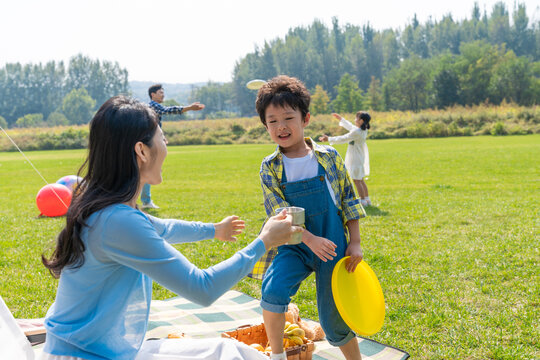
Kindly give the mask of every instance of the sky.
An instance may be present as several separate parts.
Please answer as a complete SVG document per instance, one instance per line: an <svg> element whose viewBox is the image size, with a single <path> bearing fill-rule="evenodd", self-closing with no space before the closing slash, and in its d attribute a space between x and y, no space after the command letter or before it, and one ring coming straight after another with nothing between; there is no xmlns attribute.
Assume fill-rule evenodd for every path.
<svg viewBox="0 0 540 360"><path fill-rule="evenodd" d="M246 0L198 0L194 1L176 0L6 0L0 6L0 69L7 63L45 63L51 60L68 62L71 57L80 53L95 59L117 62L129 72L129 80L169 83L226 82L231 80L235 63L266 41L284 37L290 28L310 25L316 18L330 27L332 17L337 17L341 26L348 23L361 26L369 23L375 29L403 29L416 15L421 24L430 18L437 21L450 12L455 20L470 18L474 0L378 0L372 1L350 0L276 0L268 1ZM540 20L540 3L536 0L518 0L526 6L530 21ZM489 14L497 0L477 0L480 8ZM511 15L515 0L503 0Z"/></svg>

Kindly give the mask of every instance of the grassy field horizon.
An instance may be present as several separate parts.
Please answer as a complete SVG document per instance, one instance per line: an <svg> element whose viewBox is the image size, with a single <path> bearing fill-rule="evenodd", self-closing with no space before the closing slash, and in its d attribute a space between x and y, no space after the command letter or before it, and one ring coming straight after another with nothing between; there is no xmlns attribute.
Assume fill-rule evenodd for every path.
<svg viewBox="0 0 540 360"><path fill-rule="evenodd" d="M371 174L367 183L374 206L367 209L368 217L360 221L360 229L365 258L379 278L386 300L386 318L382 330L370 338L406 350L415 359L540 359L539 341L540 295L539 283L540 135L494 136L372 140L368 142L371 164ZM265 217L258 175L261 159L275 149L273 144L244 144L246 145L171 146L163 170L163 184L152 187L152 198L161 208L149 212L159 217L216 222L231 214L240 215L246 222L246 230L237 243L224 243L214 240L177 246L182 253L199 267L205 268L230 256L255 238ZM43 317L54 300L57 283L40 263L41 253L50 254L57 234L65 223L65 218L39 218L34 196L45 183L18 152L0 152L0 184L4 200L0 205L0 294L14 315L19 318ZM85 156L86 150L28 151L27 156L49 182L77 172ZM314 289L315 278L311 276L303 284L293 300L300 308L301 317L318 320ZM234 288L260 299L260 281L245 278ZM155 283L153 299L165 299L176 295ZM335 146L344 156L346 146Z"/></svg>

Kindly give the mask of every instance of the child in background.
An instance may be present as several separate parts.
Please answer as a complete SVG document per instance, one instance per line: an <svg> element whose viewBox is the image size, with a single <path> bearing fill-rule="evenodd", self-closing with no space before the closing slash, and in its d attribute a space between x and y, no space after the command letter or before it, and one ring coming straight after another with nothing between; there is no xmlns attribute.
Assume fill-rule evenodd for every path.
<svg viewBox="0 0 540 360"><path fill-rule="evenodd" d="M259 90L256 102L256 109L272 140L278 145L276 151L262 160L260 174L266 212L269 217L280 207L297 206L305 209L305 230L300 244L279 246L272 262L271 258L276 252L271 250L257 265L252 276L256 277L267 269L263 279L261 304L264 322L272 351L271 359L286 359L283 344L285 317L291 298L298 290L300 285L312 272L316 273L317 303L320 323L329 343L340 348L346 359L362 359L355 334L344 322L337 309L332 295L331 280L333 268L338 261L345 256L351 256L346 266L348 271L353 271L362 260L363 255L361 247L358 220L365 215L342 159L334 148L316 144L311 138L304 138L304 129L310 122L309 105L311 96L302 82L295 78L284 76L279 76L272 79Z"/></svg>
<svg viewBox="0 0 540 360"><path fill-rule="evenodd" d="M345 159L345 165L355 184L363 206L372 206L369 196L367 186L364 180L370 173L369 158L369 153L366 143L367 131L370 127L369 121L372 117L366 112L360 111L356 113L355 122L356 126L338 114L334 113L332 115L341 122L338 124L350 132L348 134L330 137L326 135L319 137L319 141L328 141L331 145L338 144L349 143Z"/></svg>

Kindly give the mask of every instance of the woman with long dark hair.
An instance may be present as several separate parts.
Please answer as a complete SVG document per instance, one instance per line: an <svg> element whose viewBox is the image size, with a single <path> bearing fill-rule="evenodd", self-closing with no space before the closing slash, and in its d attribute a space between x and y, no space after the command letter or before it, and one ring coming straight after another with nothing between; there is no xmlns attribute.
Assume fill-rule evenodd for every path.
<svg viewBox="0 0 540 360"><path fill-rule="evenodd" d="M271 219L265 225L257 239L230 258L205 270L197 268L170 244L216 238L225 241L233 241L245 224L234 215L216 224L157 218L139 211L136 202L144 183L155 185L162 181L161 168L167 154L166 141L153 111L146 105L127 97L117 96L104 103L90 122L89 147L88 155L79 173L84 173L84 180L75 193L66 217L66 226L58 235L56 247L50 258L42 257L42 261L54 276L60 278L55 302L48 311L45 321L47 339L44 349L43 359L134 359L141 348L147 326L152 290L152 280L196 303L208 306L251 271L257 261L267 249L286 243L292 232L302 230L291 226L290 217L283 213Z"/></svg>

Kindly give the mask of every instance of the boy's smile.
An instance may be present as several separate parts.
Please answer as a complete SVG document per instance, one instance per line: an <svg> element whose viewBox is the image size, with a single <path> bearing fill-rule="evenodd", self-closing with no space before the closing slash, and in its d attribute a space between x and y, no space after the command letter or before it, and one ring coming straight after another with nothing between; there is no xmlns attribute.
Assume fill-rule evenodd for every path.
<svg viewBox="0 0 540 360"><path fill-rule="evenodd" d="M306 155L309 148L304 140L304 128L309 122L310 116L309 112L303 120L301 110L295 110L288 106L282 107L271 104L265 110L266 126L267 130L272 140L281 147L283 153L286 153L293 157Z"/></svg>

